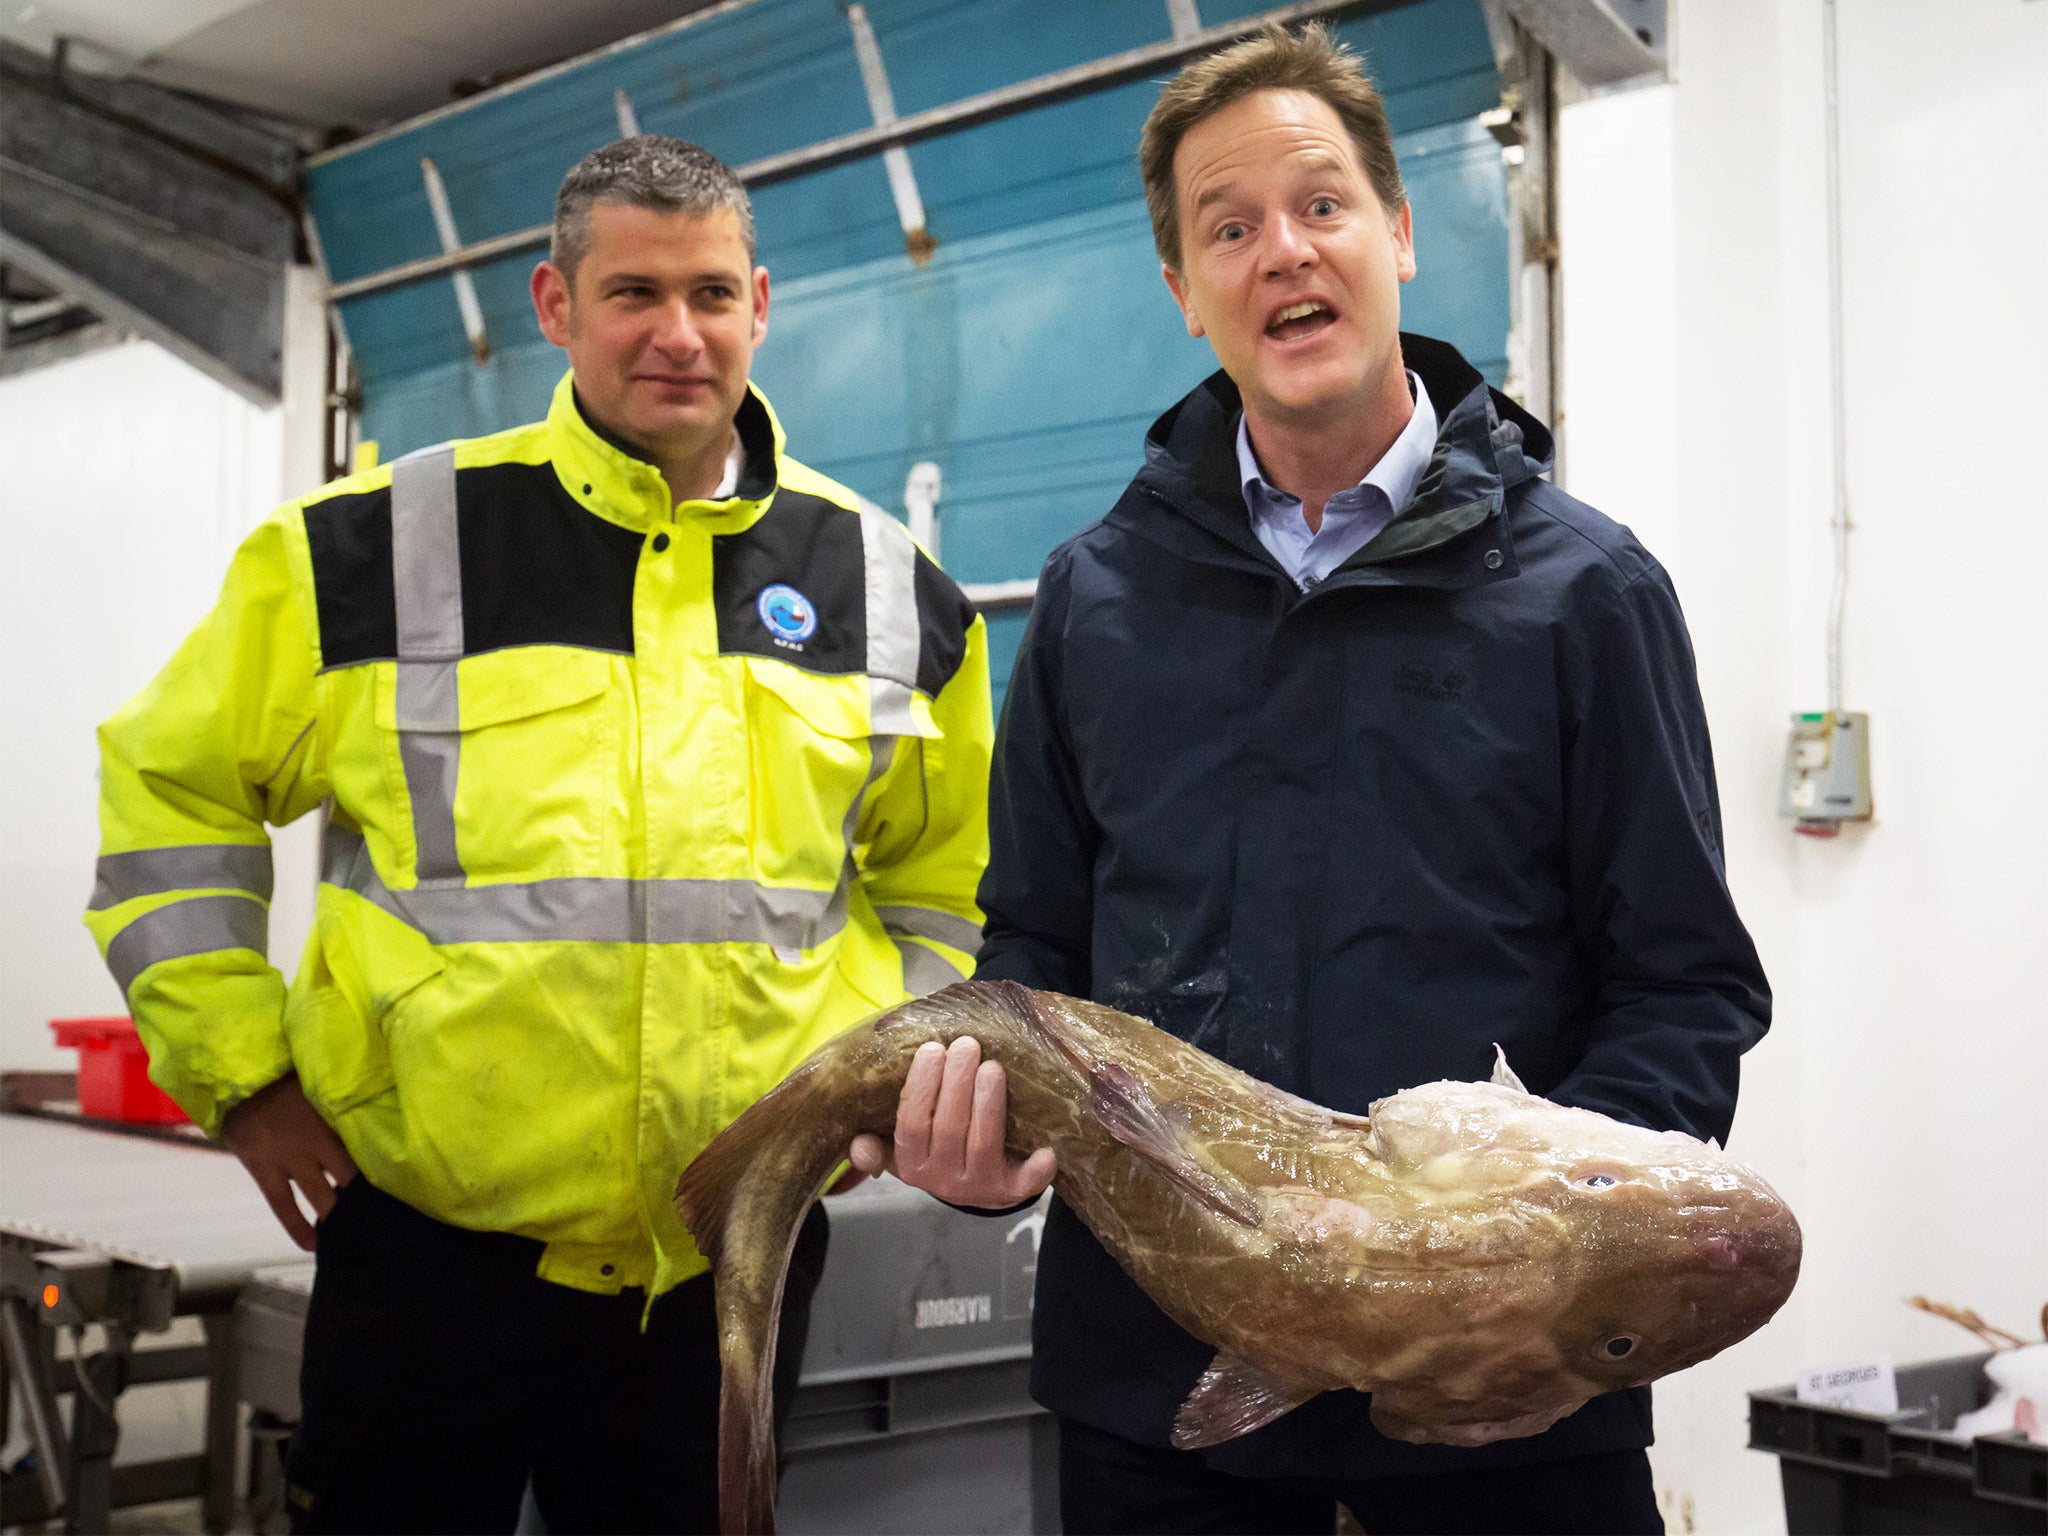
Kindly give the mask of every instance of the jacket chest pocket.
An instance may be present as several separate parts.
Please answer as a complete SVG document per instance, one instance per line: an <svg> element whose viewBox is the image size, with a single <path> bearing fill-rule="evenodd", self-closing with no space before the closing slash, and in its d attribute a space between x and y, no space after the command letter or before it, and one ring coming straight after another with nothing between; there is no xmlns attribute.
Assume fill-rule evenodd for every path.
<svg viewBox="0 0 2048 1536"><path fill-rule="evenodd" d="M873 737L864 675L818 676L773 660L744 658L749 787L749 837L755 865L768 883L814 885L835 880L847 854L858 805L885 737Z"/></svg>
<svg viewBox="0 0 2048 1536"><path fill-rule="evenodd" d="M607 809L616 785L610 700L613 665L603 654L550 647L525 647L493 652L452 663L401 663L394 688L378 695L378 721L398 803L410 809L418 878L425 882L488 879L528 880L600 871Z"/></svg>

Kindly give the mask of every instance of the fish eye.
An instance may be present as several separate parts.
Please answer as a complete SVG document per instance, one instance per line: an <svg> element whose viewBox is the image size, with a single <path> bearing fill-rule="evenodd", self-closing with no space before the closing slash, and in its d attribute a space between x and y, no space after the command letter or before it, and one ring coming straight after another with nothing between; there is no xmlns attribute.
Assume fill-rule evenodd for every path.
<svg viewBox="0 0 2048 1536"><path fill-rule="evenodd" d="M1601 1190L1613 1187L1620 1182L1613 1174L1597 1172L1585 1176L1579 1181L1582 1187L1595 1190Z"/></svg>
<svg viewBox="0 0 2048 1536"><path fill-rule="evenodd" d="M1637 1341L1634 1336L1622 1334L1608 1339L1603 1347L1607 1356L1613 1359L1620 1359L1632 1353Z"/></svg>

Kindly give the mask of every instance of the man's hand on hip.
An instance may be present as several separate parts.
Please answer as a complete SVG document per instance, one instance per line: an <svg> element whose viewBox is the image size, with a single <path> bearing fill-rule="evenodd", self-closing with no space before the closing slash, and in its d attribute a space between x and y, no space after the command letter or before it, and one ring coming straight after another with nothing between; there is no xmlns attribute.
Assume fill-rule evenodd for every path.
<svg viewBox="0 0 2048 1536"><path fill-rule="evenodd" d="M930 1041L917 1050L900 1096L892 1147L873 1134L855 1137L848 1155L855 1169L870 1176L884 1171L951 1204L1001 1210L1032 1199L1051 1183L1057 1168L1053 1150L1042 1147L1016 1163L1005 1157L1007 1097L1003 1068L995 1062L981 1062L979 1042L963 1035L946 1048Z"/></svg>
<svg viewBox="0 0 2048 1536"><path fill-rule="evenodd" d="M344 1144L303 1093L293 1073L265 1087L229 1111L220 1124L220 1139L246 1167L286 1231L301 1248L312 1251L317 1236L295 1197L294 1186L319 1221L334 1204L335 1191L355 1177L357 1170Z"/></svg>

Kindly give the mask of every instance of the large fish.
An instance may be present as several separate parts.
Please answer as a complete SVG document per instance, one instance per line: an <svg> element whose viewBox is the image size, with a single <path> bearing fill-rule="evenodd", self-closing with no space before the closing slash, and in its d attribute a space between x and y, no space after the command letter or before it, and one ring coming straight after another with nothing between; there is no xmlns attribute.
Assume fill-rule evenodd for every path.
<svg viewBox="0 0 2048 1536"><path fill-rule="evenodd" d="M972 1034L1008 1074L1010 1156L1048 1145L1058 1154L1056 1190L1163 1311L1218 1352L1176 1417L1174 1444L1206 1447L1269 1423L1320 1392L1349 1387L1372 1393L1372 1422L1396 1439L1473 1445L1540 1432L1596 1395L1639 1384L1699 1362L1750 1334L1780 1307L1797 1279L1802 1237L1790 1210L1757 1175L1713 1146L1680 1133L1654 1133L1528 1095L1501 1060L1492 1082L1433 1082L1376 1102L1366 1118L1326 1110L1256 1080L1143 1021L1096 1004L1007 983L967 982L889 1011L826 1044L712 1142L680 1179L679 1207L715 1272L723 1367L719 1490L727 1531L772 1530L774 1455L769 1387L784 1271L800 1218L857 1133L891 1134L899 1092L917 1047Z"/></svg>

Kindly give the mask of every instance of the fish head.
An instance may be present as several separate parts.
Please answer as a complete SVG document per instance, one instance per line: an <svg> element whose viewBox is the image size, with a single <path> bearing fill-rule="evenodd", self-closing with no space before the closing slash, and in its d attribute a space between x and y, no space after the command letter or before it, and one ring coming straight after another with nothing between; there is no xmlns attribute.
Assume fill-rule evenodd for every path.
<svg viewBox="0 0 2048 1536"><path fill-rule="evenodd" d="M1703 1360L1754 1332L1780 1308L1796 1281L1801 1256L1801 1229L1784 1201L1755 1172L1714 1145L1678 1132L1655 1132L1490 1083L1438 1083L1405 1092L1371 1106L1371 1145L1395 1179L1423 1191L1444 1225L1443 1251L1455 1254L1461 1221L1486 1232L1480 1275L1498 1273L1502 1287L1517 1283L1533 1305L1501 1308L1499 1347L1519 1360L1518 1395L1553 1396L1559 1405L1650 1381ZM1545 1359L1543 1390L1530 1380L1533 1348ZM1544 1276L1541 1286L1509 1279L1518 1271Z"/></svg>
<svg viewBox="0 0 2048 1536"><path fill-rule="evenodd" d="M1800 1229L1788 1206L1764 1180L1739 1161L1682 1133L1654 1133L1609 1122L1615 1129L1550 1171L1542 1187L1524 1195L1547 1206L1569 1234L1572 1283L1555 1320L1552 1334L1562 1357L1604 1391L1643 1383L1696 1364L1748 1336L1778 1311L1796 1284L1803 1249Z"/></svg>

